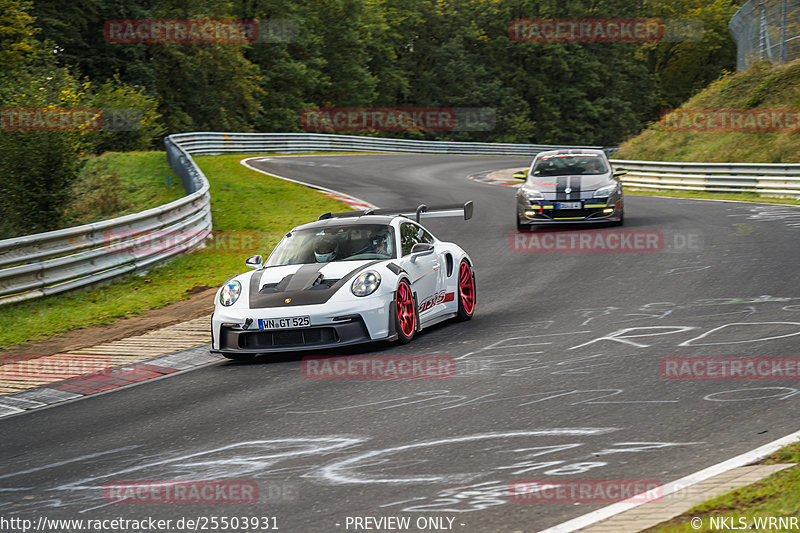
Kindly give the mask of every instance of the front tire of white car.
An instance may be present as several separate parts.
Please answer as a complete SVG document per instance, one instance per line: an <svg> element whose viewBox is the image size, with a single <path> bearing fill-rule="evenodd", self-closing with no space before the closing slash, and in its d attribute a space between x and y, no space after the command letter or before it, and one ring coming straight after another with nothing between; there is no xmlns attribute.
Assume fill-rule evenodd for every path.
<svg viewBox="0 0 800 533"><path fill-rule="evenodd" d="M412 341L416 332L418 319L416 307L412 291L407 281L403 279L399 283L395 295L394 317L398 343L402 344L406 344Z"/></svg>

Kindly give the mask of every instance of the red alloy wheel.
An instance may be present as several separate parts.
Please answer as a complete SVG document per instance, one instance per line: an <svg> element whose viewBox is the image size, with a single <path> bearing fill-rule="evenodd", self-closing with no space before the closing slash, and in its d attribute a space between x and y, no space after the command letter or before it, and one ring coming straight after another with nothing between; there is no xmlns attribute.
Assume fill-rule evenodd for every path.
<svg viewBox="0 0 800 533"><path fill-rule="evenodd" d="M415 320L416 322L413 296L410 288L405 281L401 281L397 288L396 299L396 308L398 325L402 335L409 339L413 336L415 329Z"/></svg>
<svg viewBox="0 0 800 533"><path fill-rule="evenodd" d="M460 265L458 282L459 286L459 294L461 305L465 315L470 316L473 314L475 306L475 285L471 270L466 261L462 261Z"/></svg>

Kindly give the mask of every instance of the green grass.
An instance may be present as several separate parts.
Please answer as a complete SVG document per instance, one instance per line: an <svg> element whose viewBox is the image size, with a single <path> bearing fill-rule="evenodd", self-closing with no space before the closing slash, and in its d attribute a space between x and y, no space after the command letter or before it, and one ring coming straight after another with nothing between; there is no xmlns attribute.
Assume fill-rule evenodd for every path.
<svg viewBox="0 0 800 533"><path fill-rule="evenodd" d="M642 133L624 143L614 157L619 159L656 161L796 163L800 162L800 130L775 132L701 132L664 130L660 123L654 123ZM681 108L708 109L800 109L800 59L786 64L771 66L756 63L744 72L724 76L683 104Z"/></svg>
<svg viewBox="0 0 800 533"><path fill-rule="evenodd" d="M245 270L244 259L256 253L267 254L286 231L327 211L347 211L347 206L317 191L256 172L238 163L242 155L198 156L196 161L211 183L211 205L214 229L223 231L222 238L215 239L217 243L230 243L229 237L243 236L254 240L256 245L220 251L219 245L213 244L201 251L183 255L142 275L131 275L104 286L83 289L30 301L0 306L0 321L4 326L0 332L0 346L7 347L93 325L109 323L123 317L130 316L188 297L187 290L197 286L217 286L230 277ZM130 154L129 164L135 167L137 158L155 163L156 154L148 153ZM209 301L209 314L213 308L213 302Z"/></svg>
<svg viewBox="0 0 800 533"><path fill-rule="evenodd" d="M182 183L169 166L164 152L139 152L117 153L108 152L100 156L89 159L84 166L76 182L72 188L70 201L66 207L66 213L61 223L61 227L69 227L98 221L141 211L171 202L185 195ZM166 184L169 175L171 184Z"/></svg>
<svg viewBox="0 0 800 533"><path fill-rule="evenodd" d="M753 524L752 517L800 517L800 466L795 466L770 476L761 481L709 500L694 507L682 515L659 526L647 530L648 533L686 533L694 531L717 531L709 526L709 517L731 517L734 525L739 526L739 518L744 517L748 524ZM796 442L777 451L764 460L763 464L800 463L800 442ZM702 518L703 527L699 529L692 528L690 520L696 517ZM762 529L750 529L747 531L766 531Z"/></svg>
<svg viewBox="0 0 800 533"><path fill-rule="evenodd" d="M725 200L747 202L800 205L800 198L776 197L772 197L764 196L753 193L718 193L702 191L682 191L660 190L636 189L625 187L624 191L625 195L656 196L680 198L712 199L717 200Z"/></svg>
<svg viewBox="0 0 800 533"><path fill-rule="evenodd" d="M707 501L691 509L686 513L662 525L646 530L649 533L668 533L711 532L720 530L711 527L709 517L725 517L730 519L725 523L740 527L739 517L743 517L748 525L752 525L754 517L762 518L771 517L795 517L800 521L800 466L794 466L770 476L761 481ZM691 526L691 518L701 518L702 527L698 529ZM753 528L746 531L780 531L780 529ZM796 462L799 451L796 444L793 452L786 452L793 455Z"/></svg>

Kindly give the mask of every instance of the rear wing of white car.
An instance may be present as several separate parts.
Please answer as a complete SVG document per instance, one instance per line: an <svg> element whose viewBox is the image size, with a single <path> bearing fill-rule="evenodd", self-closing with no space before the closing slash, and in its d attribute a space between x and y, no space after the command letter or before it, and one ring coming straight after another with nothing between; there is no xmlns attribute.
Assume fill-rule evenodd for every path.
<svg viewBox="0 0 800 533"><path fill-rule="evenodd" d="M319 220L334 218L358 217L374 215L393 216L402 216L415 219L418 223L421 219L427 218L463 216L464 221L472 218L474 207L472 201L468 201L462 204L429 205L421 204L415 208L401 209L371 209L339 213L326 213L320 216Z"/></svg>

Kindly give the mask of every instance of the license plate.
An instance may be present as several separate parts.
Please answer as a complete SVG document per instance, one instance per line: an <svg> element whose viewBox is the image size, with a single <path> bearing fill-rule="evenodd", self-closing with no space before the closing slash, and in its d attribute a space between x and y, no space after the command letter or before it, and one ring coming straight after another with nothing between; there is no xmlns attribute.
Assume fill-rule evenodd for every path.
<svg viewBox="0 0 800 533"><path fill-rule="evenodd" d="M557 209L571 210L580 209L581 209L581 202L559 202L561 203L557 203Z"/></svg>
<svg viewBox="0 0 800 533"><path fill-rule="evenodd" d="M258 319L258 325L260 330L286 329L306 327L310 327L310 320L309 316L300 316L298 317L279 318L269 319Z"/></svg>

